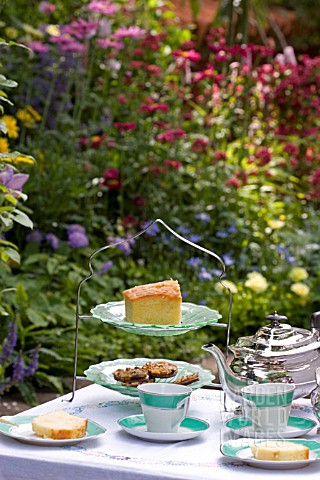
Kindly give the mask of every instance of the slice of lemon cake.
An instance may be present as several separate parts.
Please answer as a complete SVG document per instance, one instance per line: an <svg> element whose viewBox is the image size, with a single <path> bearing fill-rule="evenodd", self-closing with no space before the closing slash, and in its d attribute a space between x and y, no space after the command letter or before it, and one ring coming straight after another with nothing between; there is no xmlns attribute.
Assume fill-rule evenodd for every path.
<svg viewBox="0 0 320 480"><path fill-rule="evenodd" d="M278 440L272 440L264 442L250 446L255 458L261 460L284 461L290 461L305 460L309 458L309 448L301 444L289 442Z"/></svg>
<svg viewBox="0 0 320 480"><path fill-rule="evenodd" d="M36 417L32 421L32 429L37 436L47 438L58 440L59 439L66 439L81 438L85 436L88 422L88 419L69 414L62 410L57 410L47 414Z"/></svg>
<svg viewBox="0 0 320 480"><path fill-rule="evenodd" d="M126 320L133 323L146 324L171 325L177 325L181 323L181 308L182 298L178 281L170 279L160 282L137 286L123 291L125 303L125 310Z"/></svg>

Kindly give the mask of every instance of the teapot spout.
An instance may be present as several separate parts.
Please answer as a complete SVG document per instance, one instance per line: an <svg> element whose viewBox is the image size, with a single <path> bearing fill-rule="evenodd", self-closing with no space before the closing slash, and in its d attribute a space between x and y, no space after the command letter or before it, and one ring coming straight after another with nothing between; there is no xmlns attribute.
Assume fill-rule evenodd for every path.
<svg viewBox="0 0 320 480"><path fill-rule="evenodd" d="M218 369L220 381L222 388L225 392L233 401L237 403L241 403L241 388L247 385L247 382L236 376L234 372L231 369L223 353L217 346L212 343L207 344L202 346L203 350L210 352L215 359Z"/></svg>

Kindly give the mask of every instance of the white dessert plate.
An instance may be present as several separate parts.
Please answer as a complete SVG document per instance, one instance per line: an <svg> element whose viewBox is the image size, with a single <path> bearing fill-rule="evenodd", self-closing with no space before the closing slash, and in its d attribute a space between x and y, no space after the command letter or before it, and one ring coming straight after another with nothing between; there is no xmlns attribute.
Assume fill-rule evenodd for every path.
<svg viewBox="0 0 320 480"><path fill-rule="evenodd" d="M238 436L253 438L281 438L285 439L296 438L304 435L311 431L318 423L308 418L294 416L290 416L289 418L287 427L285 431L277 432L259 432L254 429L251 422L248 418L244 417L235 417L227 421L225 425Z"/></svg>
<svg viewBox="0 0 320 480"><path fill-rule="evenodd" d="M166 433L148 432L143 414L139 415L133 415L119 419L117 422L122 429L128 433L144 440L155 442L174 442L186 440L194 438L200 435L210 427L208 423L202 420L192 417L187 417L182 421L177 433Z"/></svg>
<svg viewBox="0 0 320 480"><path fill-rule="evenodd" d="M124 369L128 367L140 367L149 362L165 361L175 364L178 368L177 374L173 377L161 379L156 379L156 382L163 383L173 382L179 378L192 374L198 373L199 377L198 381L190 384L189 386L194 390L210 384L215 378L211 371L204 369L200 366L181 361L168 360L164 359L137 358L133 359L119 359L111 361L106 361L95 365L91 365L84 373L87 379L95 383L110 389L115 390L125 395L135 397L139 396L137 388L122 385L121 382L115 380L112 373L119 368Z"/></svg>
<svg viewBox="0 0 320 480"><path fill-rule="evenodd" d="M289 461L271 461L255 459L251 450L251 445L260 443L262 440L240 438L235 440L230 440L221 444L220 451L224 456L239 460L253 467L274 470L287 470L303 468L314 462L319 461L320 457L320 443L312 440L301 439L297 440L286 440L286 442L298 443L307 446L309 449L309 459L305 460Z"/></svg>
<svg viewBox="0 0 320 480"><path fill-rule="evenodd" d="M222 317L220 313L205 306L188 303L183 302L181 308L181 324L177 325L157 325L137 324L126 321L125 310L124 301L120 301L97 305L91 311L93 317L101 320L101 321L136 334L156 336L167 336L178 335L210 325L217 324L218 320Z"/></svg>
<svg viewBox="0 0 320 480"><path fill-rule="evenodd" d="M1 418L6 421L14 423L14 425L0 422L0 433L7 436L24 443L41 446L51 446L55 447L76 444L87 440L94 439L104 434L106 430L104 427L88 419L88 424L85 437L74 439L53 440L53 439L38 437L32 430L31 421L37 416L6 416Z"/></svg>

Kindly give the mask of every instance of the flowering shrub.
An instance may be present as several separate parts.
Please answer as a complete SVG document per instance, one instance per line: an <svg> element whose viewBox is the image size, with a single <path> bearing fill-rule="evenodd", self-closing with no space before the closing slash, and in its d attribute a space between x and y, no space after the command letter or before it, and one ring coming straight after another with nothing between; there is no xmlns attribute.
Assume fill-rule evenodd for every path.
<svg viewBox="0 0 320 480"><path fill-rule="evenodd" d="M30 48L18 56L3 51L3 61L10 65L12 74L19 84L14 100L19 109L3 120L7 126L9 147L25 152L31 144L38 162L28 168L30 177L25 187L36 228L32 233L18 238L25 258L14 280L26 279L26 294L30 300L28 306L21 304L21 315L25 320L52 331L52 335L39 333L47 349L46 368L50 375L50 353L58 358L62 374L70 373L72 356L61 331L72 330L77 284L86 273L86 260L97 247L124 240L96 262L97 275L81 302L81 308L88 311L95 304L121 297L121 289L132 285L171 276L180 280L184 300L209 305L226 315L228 305L226 292L216 285L220 271L218 265L169 236L156 224L139 241L131 238L159 216L184 237L218 253L227 267L226 281L234 295L232 334L235 338L247 329L256 331L264 316L275 310L288 315L290 322L307 327L311 311L319 309L318 209L320 194L319 100L320 58L296 57L291 47L280 53L261 45L228 46L223 27L213 28L209 33L204 51L198 52L190 31L177 25L168 5L151 0L121 1L92 0L78 3L70 18L58 13L62 6L39 1L38 23L31 26L16 23L15 38ZM129 347L124 334L107 331L112 341L105 345L103 329L83 324L81 369L87 368L86 362L108 355L154 354L194 358L213 329L197 333L197 339L181 349L177 339L151 340L146 346L131 338ZM46 293L39 298L37 284L41 285ZM223 334L214 332L216 341L223 341Z"/></svg>

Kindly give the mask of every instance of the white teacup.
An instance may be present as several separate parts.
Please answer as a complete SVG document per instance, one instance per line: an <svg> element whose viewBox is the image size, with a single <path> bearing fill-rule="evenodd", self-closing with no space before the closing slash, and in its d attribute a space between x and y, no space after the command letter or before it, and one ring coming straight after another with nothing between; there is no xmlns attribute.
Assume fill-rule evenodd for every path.
<svg viewBox="0 0 320 480"><path fill-rule="evenodd" d="M280 433L285 431L287 427L295 386L294 384L280 383L266 383L262 384L255 384L246 386L241 389L244 412L246 417L251 420L255 430L258 432L271 432Z"/></svg>
<svg viewBox="0 0 320 480"><path fill-rule="evenodd" d="M149 384L143 384L138 386L139 395L142 409L145 419L148 432L169 433L176 433L182 421L187 415L192 391L191 387L166 383L151 383Z"/></svg>

